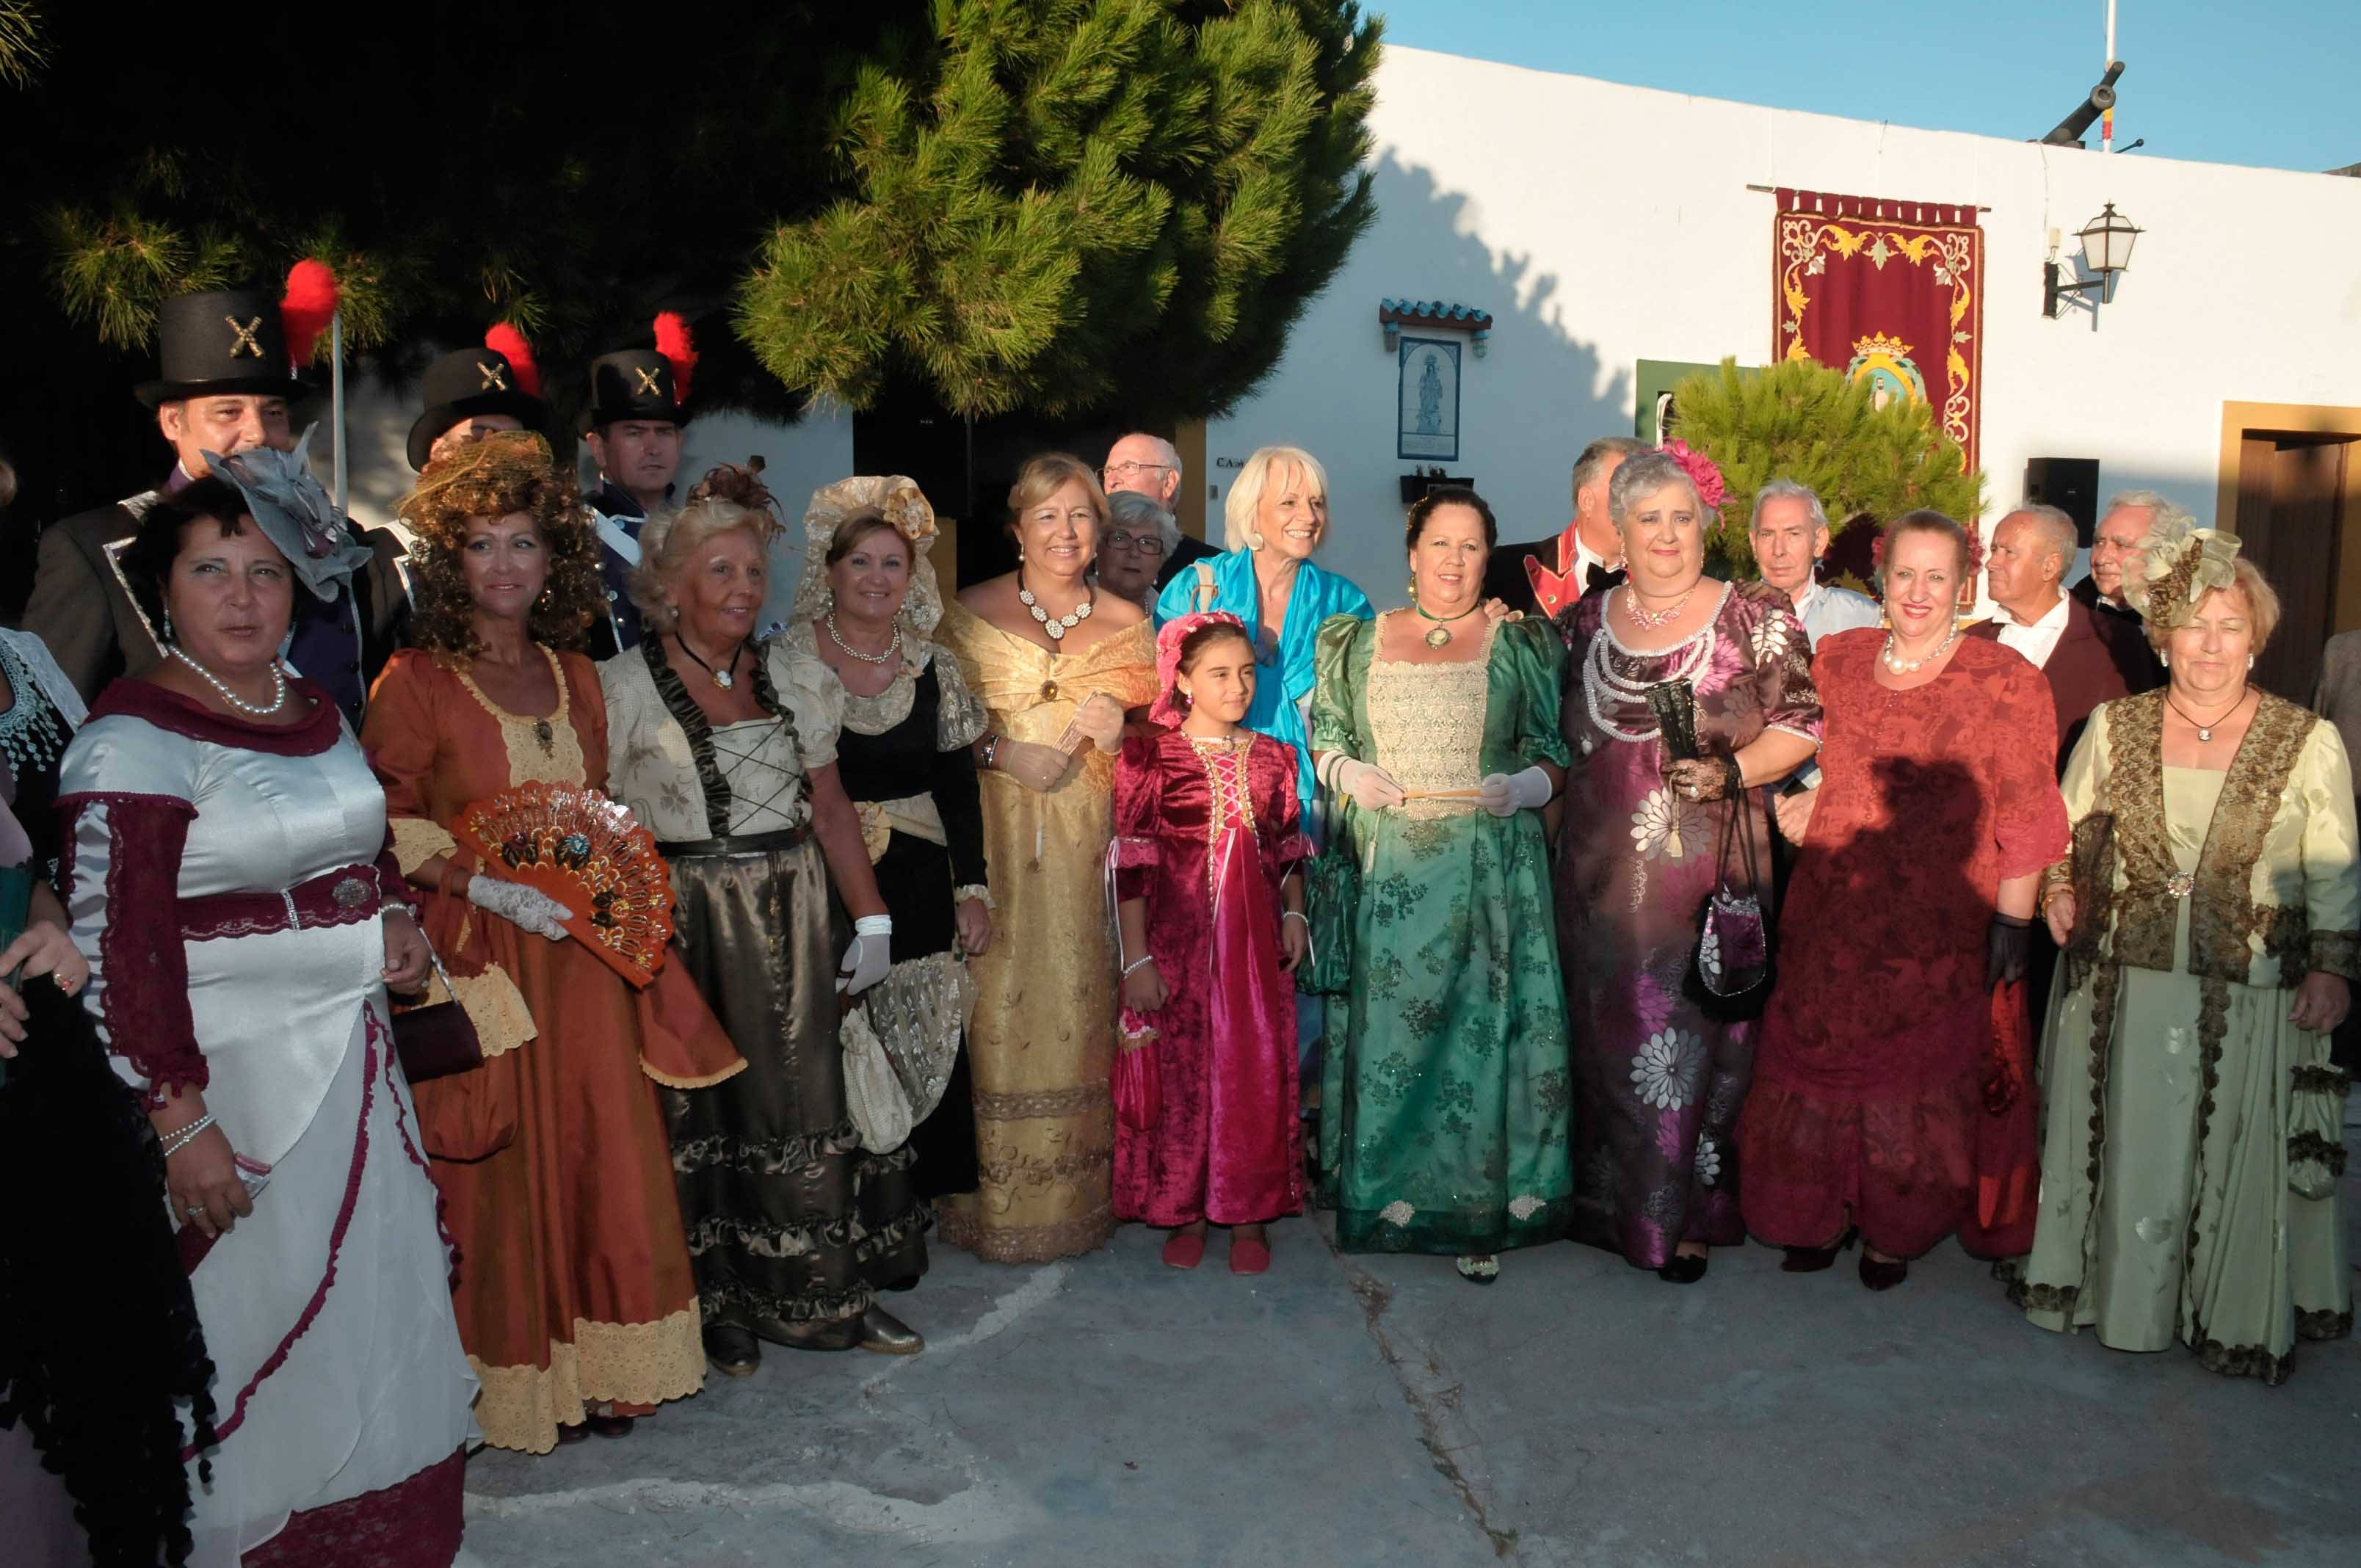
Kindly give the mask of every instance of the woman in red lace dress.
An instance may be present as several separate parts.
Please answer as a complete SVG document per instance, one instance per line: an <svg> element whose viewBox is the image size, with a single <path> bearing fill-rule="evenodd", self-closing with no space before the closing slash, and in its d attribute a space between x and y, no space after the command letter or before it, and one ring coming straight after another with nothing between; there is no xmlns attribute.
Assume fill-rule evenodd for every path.
<svg viewBox="0 0 2361 1568"><path fill-rule="evenodd" d="M1761 1034L1752 1088L1737 1131L1746 1179L1741 1211L1753 1235L1788 1249L1788 1271L1825 1269L1856 1230L1865 1245L1861 1277L1874 1290L1901 1283L1907 1264L1957 1230L1972 1251L2004 1256L2029 1246L2035 1190L2031 1091L2021 1054L1996 1048L1995 1021L2025 1039L2021 993L1994 989L2022 976L2038 872L2067 850L2067 821L2053 773L2055 717L2044 676L2012 649L1957 635L1951 609L1970 569L1971 544L1960 525L1935 512L1912 512L1889 525L1881 548L1891 631L1858 628L1822 640L1813 664L1826 721L1817 788L1781 802L1782 828L1802 846L1784 907L1797 916L1781 929L1780 971Z"/></svg>

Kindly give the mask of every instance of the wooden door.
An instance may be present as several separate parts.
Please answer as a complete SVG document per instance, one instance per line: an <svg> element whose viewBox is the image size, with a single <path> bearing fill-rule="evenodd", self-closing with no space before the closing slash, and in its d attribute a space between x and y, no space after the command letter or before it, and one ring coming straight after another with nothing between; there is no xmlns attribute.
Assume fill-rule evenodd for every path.
<svg viewBox="0 0 2361 1568"><path fill-rule="evenodd" d="M2259 567L2281 598L2281 616L2269 645L2258 658L2253 678L2264 690L2308 705L2318 675L2322 649L2334 623L2347 437L2248 431L2242 444L2236 529L2246 555Z"/></svg>

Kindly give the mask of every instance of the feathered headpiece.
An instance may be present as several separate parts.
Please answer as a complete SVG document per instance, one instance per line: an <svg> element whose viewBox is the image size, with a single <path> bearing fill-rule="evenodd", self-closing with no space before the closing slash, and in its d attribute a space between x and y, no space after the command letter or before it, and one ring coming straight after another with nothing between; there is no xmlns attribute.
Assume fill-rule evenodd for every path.
<svg viewBox="0 0 2361 1568"><path fill-rule="evenodd" d="M203 455L210 469L238 489L257 524L285 556L314 598L333 603L356 572L370 562L372 551L350 539L332 500L309 468L308 444L316 426L307 427L291 452L259 446L226 457L208 451Z"/></svg>
<svg viewBox="0 0 2361 1568"><path fill-rule="evenodd" d="M339 299L339 284L331 268L313 258L297 261L290 272L280 309L291 359L297 367L311 362L320 335L327 329L335 313Z"/></svg>
<svg viewBox="0 0 2361 1568"><path fill-rule="evenodd" d="M671 365L675 400L685 406L690 401L692 376L699 356L694 345L694 337L686 319L678 313L666 311L656 315L653 327L655 350Z"/></svg>
<svg viewBox="0 0 2361 1568"><path fill-rule="evenodd" d="M517 389L531 397L539 398L541 391L541 375L531 346L518 327L503 321L494 324L485 334L483 345L505 356L517 380Z"/></svg>
<svg viewBox="0 0 2361 1568"><path fill-rule="evenodd" d="M2158 515L2156 523L2123 564L2123 596L2149 626L2170 630L2189 623L2206 593L2231 587L2235 583L2235 561L2242 543L2236 535L2215 528L2196 527L2191 521Z"/></svg>
<svg viewBox="0 0 2361 1568"><path fill-rule="evenodd" d="M1227 625L1252 642L1239 617L1223 610L1186 614L1164 624L1157 637L1159 695L1148 714L1151 721L1170 728L1180 727L1189 710L1175 689L1184 643L1191 635L1208 625Z"/></svg>
<svg viewBox="0 0 2361 1568"><path fill-rule="evenodd" d="M814 492L804 518L807 554L788 618L795 621L816 620L833 608L826 555L842 525L862 515L881 515L911 546L911 581L898 618L918 642L929 639L944 610L939 583L928 554L939 530L931 506L915 481L904 476L857 476L840 480Z"/></svg>

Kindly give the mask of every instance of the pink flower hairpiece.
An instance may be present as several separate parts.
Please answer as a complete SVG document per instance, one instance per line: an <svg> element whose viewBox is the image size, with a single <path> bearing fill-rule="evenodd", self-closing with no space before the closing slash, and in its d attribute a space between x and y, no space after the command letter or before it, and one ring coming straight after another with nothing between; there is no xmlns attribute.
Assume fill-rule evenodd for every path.
<svg viewBox="0 0 2361 1568"><path fill-rule="evenodd" d="M1684 441L1675 438L1664 443L1661 449L1679 464L1696 488L1702 506L1718 511L1729 497L1727 485L1718 466L1710 458L1688 446Z"/></svg>
<svg viewBox="0 0 2361 1568"><path fill-rule="evenodd" d="M1158 674L1159 693L1149 713L1150 721L1170 728L1179 728L1188 711L1174 690L1183 645L1188 637L1207 625L1228 625L1246 636L1243 622L1236 615L1224 611L1206 611L1185 614L1167 623L1158 632Z"/></svg>

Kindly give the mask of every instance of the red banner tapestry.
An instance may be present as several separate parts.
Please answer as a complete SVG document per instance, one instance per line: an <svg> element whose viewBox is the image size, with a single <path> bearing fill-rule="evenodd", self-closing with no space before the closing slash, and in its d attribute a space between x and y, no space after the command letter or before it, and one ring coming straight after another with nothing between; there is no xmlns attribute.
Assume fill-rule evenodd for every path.
<svg viewBox="0 0 2361 1568"><path fill-rule="evenodd" d="M1962 447L1970 472L1977 466L1981 375L1982 233L1974 205L1927 203L1847 196L1777 189L1774 242L1774 354L1782 358L1809 358L1872 382L1881 407L1897 397L1929 405L1938 427Z"/></svg>

